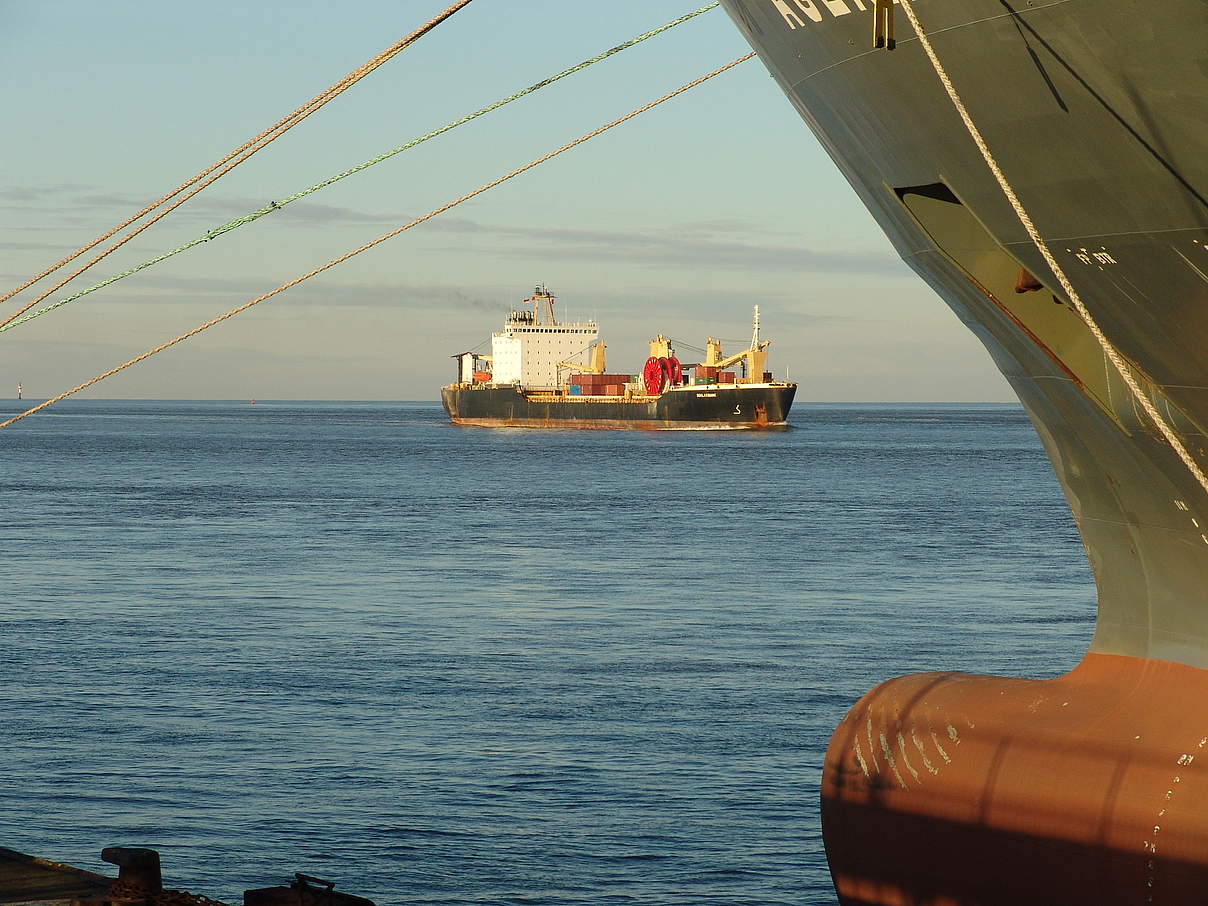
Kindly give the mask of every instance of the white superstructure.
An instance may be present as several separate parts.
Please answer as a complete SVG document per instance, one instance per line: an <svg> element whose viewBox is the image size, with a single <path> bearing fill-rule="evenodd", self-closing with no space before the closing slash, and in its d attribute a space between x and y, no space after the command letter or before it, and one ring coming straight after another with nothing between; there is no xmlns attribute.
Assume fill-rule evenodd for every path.
<svg viewBox="0 0 1208 906"><path fill-rule="evenodd" d="M560 386L558 362L590 362L590 349L599 337L599 328L592 319L584 323L557 323L554 313L554 297L539 286L531 300L534 310L515 310L509 314L502 331L492 334L492 384L519 384L526 389L553 390ZM549 314L543 319L539 307L546 302Z"/></svg>

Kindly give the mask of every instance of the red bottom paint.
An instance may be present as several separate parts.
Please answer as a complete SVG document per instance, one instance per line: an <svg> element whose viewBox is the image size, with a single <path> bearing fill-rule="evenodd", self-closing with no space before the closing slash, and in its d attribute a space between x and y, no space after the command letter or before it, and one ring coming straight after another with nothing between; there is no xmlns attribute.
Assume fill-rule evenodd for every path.
<svg viewBox="0 0 1208 906"><path fill-rule="evenodd" d="M1023 906L1027 904L1208 904L1208 671L1162 661L1091 654L1070 674L1045 682L950 673L906 676L883 683L859 701L835 731L827 753L822 788L823 833L834 882L843 906Z"/></svg>

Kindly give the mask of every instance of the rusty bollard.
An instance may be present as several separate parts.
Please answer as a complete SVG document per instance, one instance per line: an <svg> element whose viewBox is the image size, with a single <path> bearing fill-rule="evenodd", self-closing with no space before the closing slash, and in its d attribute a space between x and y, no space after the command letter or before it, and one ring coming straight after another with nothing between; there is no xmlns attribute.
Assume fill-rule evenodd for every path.
<svg viewBox="0 0 1208 906"><path fill-rule="evenodd" d="M118 884L123 890L148 896L153 896L163 891L159 853L153 849L126 847L108 847L102 850L101 857L104 861L119 867Z"/></svg>

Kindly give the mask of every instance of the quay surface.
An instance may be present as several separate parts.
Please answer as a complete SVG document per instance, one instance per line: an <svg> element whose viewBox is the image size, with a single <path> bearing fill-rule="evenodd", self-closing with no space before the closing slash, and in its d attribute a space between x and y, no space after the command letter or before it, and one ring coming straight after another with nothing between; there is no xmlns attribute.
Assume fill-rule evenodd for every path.
<svg viewBox="0 0 1208 906"><path fill-rule="evenodd" d="M33 857L8 849L0 848L0 903L66 904L74 900L104 896L115 879L65 865Z"/></svg>

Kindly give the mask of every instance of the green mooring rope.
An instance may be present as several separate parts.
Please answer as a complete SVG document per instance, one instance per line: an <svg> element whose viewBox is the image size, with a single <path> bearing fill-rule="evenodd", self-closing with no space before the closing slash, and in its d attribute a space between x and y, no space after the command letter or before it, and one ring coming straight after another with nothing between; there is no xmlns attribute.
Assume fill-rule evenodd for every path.
<svg viewBox="0 0 1208 906"><path fill-rule="evenodd" d="M428 133L278 201L272 201L264 207L209 231L204 235L98 283L25 315L0 328L2 333L199 245L256 220L337 182L360 172L526 96L660 34L719 6L717 0L603 52L555 75Z"/></svg>

